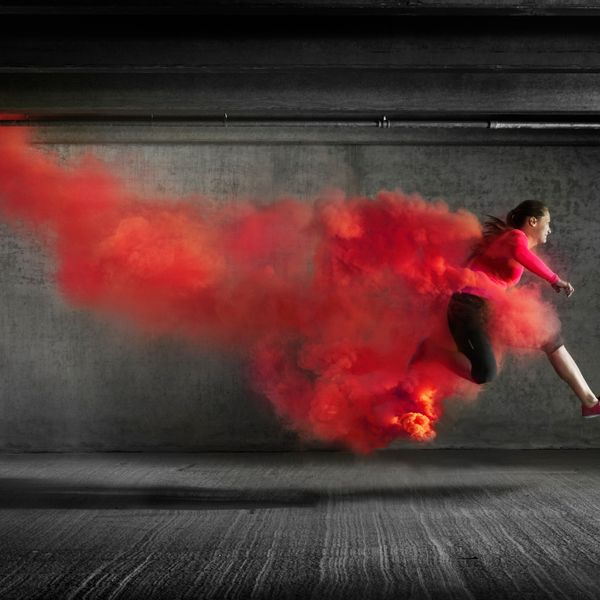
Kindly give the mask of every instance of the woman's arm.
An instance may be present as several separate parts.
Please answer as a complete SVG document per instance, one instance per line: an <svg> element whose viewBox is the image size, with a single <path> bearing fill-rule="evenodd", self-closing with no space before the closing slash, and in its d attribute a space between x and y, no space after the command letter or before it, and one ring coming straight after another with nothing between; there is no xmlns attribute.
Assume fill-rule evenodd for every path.
<svg viewBox="0 0 600 600"><path fill-rule="evenodd" d="M574 291L574 287L568 282L560 279L554 284L551 285L558 294L563 288L567 297L569 297Z"/></svg>
<svg viewBox="0 0 600 600"><path fill-rule="evenodd" d="M512 245L512 257L530 271L554 285L561 281L559 276L555 273L537 256L528 248L527 236L519 230L514 230Z"/></svg>
<svg viewBox="0 0 600 600"><path fill-rule="evenodd" d="M529 250L526 235L518 230L514 230L513 249L513 258L530 271L544 279L550 283L558 294L563 289L568 298L574 291L573 286L568 282L563 280L546 265L539 257Z"/></svg>

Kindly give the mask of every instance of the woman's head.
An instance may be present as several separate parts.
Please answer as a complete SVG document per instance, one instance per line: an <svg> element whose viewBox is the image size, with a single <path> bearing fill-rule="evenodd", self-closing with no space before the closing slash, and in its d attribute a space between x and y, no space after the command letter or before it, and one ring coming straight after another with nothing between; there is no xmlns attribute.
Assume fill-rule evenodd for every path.
<svg viewBox="0 0 600 600"><path fill-rule="evenodd" d="M506 221L509 226L520 230L530 217L541 218L550 211L543 202L534 200L528 200L521 203L507 214Z"/></svg>
<svg viewBox="0 0 600 600"><path fill-rule="evenodd" d="M548 235L551 231L550 226L550 215L548 207L542 201L531 200L523 202L509 212L506 218L506 222L510 227L523 230L534 245L541 243L545 243Z"/></svg>
<svg viewBox="0 0 600 600"><path fill-rule="evenodd" d="M546 242L547 235L551 233L550 226L550 215L549 210L543 202L532 200L523 202L509 212L505 221L489 214L483 224L483 238L475 244L470 255L469 260L484 252L491 242L509 229L520 229L524 231L530 241L530 247Z"/></svg>

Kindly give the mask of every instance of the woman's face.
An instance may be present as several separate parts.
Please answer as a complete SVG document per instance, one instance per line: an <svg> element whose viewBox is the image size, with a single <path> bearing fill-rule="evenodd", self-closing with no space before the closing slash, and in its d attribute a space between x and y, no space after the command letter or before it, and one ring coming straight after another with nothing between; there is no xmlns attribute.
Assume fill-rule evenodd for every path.
<svg viewBox="0 0 600 600"><path fill-rule="evenodd" d="M536 232L536 242L542 244L546 243L548 236L551 232L550 224L551 220L550 214L547 210L542 217L538 217L533 228Z"/></svg>

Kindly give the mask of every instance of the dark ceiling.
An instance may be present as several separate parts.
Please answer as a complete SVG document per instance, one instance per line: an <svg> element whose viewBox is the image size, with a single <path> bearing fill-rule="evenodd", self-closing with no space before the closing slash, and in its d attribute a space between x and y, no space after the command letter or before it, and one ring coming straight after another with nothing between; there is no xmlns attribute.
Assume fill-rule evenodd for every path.
<svg viewBox="0 0 600 600"><path fill-rule="evenodd" d="M167 1L161 0L144 1L136 0L64 0L57 2L38 0L15 0L7 2L0 2L0 15L138 15L245 15L250 16L263 15L330 15L334 16L365 15L376 15L381 17L399 15L433 15L437 14L474 15L600 15L600 4L594 0L398 0L174 0Z"/></svg>

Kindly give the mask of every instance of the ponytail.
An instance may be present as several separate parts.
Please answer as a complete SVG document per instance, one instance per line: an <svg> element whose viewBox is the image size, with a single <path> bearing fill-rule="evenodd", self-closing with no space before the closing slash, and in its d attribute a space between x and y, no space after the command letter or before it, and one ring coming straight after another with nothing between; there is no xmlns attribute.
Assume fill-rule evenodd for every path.
<svg viewBox="0 0 600 600"><path fill-rule="evenodd" d="M468 259L469 262L484 251L494 239L503 233L511 229L519 229L524 225L528 218L533 216L539 218L549 211L547 207L543 202L532 200L528 200L523 202L516 207L509 211L506 217L506 221L491 215L486 215L487 219L483 223L482 232L483 238L475 244Z"/></svg>
<svg viewBox="0 0 600 600"><path fill-rule="evenodd" d="M486 215L487 219L484 221L482 229L483 238L474 245L470 254L467 262L469 262L484 251L495 238L514 227L509 225L511 212L508 214L506 222L499 218L491 215Z"/></svg>

